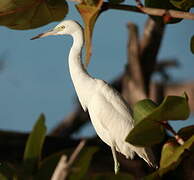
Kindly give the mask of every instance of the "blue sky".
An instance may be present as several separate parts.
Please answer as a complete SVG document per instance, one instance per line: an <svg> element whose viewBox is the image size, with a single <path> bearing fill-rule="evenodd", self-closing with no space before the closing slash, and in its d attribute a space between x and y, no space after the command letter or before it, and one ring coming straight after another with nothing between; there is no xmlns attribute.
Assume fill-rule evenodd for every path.
<svg viewBox="0 0 194 180"><path fill-rule="evenodd" d="M50 37L41 39L34 41L30 41L30 38L53 27L59 23L55 22L43 27L32 30L22 31L11 30L5 27L0 27L0 34L1 44L0 52L5 60L5 68L0 74L0 128L8 130L30 131L37 118L41 112L45 113L47 120L46 122L49 129L50 129L71 112L73 111L76 103L75 94L69 73L67 60L72 41L71 37ZM141 14L110 10L101 15L96 24L94 33L93 44L93 53L89 69L89 73L98 78L110 81L121 74L126 63L126 48L128 36L126 25L128 21L133 22L138 25L141 33L147 16ZM185 20L180 23L172 25L168 25L159 55L159 59L172 58L177 58L181 64L181 68L169 70L172 76L174 81L190 80L194 79L194 57L190 51L189 42L191 37L194 33L194 21L189 20ZM73 19L78 21L83 24L72 3L69 3L70 7L70 11L66 19ZM177 128L182 125L180 122L175 124Z"/></svg>

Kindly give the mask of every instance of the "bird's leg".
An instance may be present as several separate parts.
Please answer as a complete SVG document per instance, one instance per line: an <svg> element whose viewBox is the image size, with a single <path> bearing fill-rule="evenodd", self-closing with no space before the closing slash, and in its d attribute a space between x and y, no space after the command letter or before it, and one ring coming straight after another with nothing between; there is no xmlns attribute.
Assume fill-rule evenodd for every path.
<svg viewBox="0 0 194 180"><path fill-rule="evenodd" d="M116 149L114 143L112 143L111 148L112 153L114 162L114 168L115 174L117 174L119 170L120 165L117 159L116 153Z"/></svg>
<svg viewBox="0 0 194 180"><path fill-rule="evenodd" d="M116 152L116 148L117 146L115 142L111 137L110 131L108 129L104 124L102 121L101 123L103 127L107 132L110 138L111 142L111 149L113 157L114 163L114 170L116 175L119 171L120 164L119 163L117 159Z"/></svg>

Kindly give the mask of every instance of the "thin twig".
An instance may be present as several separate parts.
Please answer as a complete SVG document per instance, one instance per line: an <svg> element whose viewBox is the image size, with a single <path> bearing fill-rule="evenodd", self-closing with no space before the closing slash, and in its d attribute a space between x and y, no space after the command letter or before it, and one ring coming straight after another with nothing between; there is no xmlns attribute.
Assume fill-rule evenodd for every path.
<svg viewBox="0 0 194 180"><path fill-rule="evenodd" d="M131 5L118 4L114 4L106 2L104 2L102 7L102 11L109 10L109 9L122 10L134 12L146 14L156 16L165 16L163 15L167 14L173 18L186 19L194 20L194 13L185 12L176 10L170 10L172 9L167 10L167 9L154 8L144 7L144 6L140 8L140 7L135 6Z"/></svg>
<svg viewBox="0 0 194 180"><path fill-rule="evenodd" d="M83 148L86 142L86 140L82 140L76 148L70 157L68 161L67 160L67 156L65 155L62 156L55 170L51 179L52 180L65 180L67 177L69 173L69 170L76 159L80 152Z"/></svg>
<svg viewBox="0 0 194 180"><path fill-rule="evenodd" d="M143 8L143 5L141 1L142 0L135 0L137 5L137 7L141 9L142 6Z"/></svg>
<svg viewBox="0 0 194 180"><path fill-rule="evenodd" d="M178 144L179 143L181 145L185 144L184 143L184 140L178 135L172 127L167 121L162 121L164 122L160 122L164 127L165 128L173 134Z"/></svg>
<svg viewBox="0 0 194 180"><path fill-rule="evenodd" d="M66 171L67 167L67 157L66 155L62 155L62 156L59 161L51 178L51 180L64 180L67 175L67 169Z"/></svg>
<svg viewBox="0 0 194 180"><path fill-rule="evenodd" d="M83 0L67 0L70 1L79 3L83 3Z"/></svg>
<svg viewBox="0 0 194 180"><path fill-rule="evenodd" d="M72 166L73 163L76 159L78 155L85 145L86 144L86 140L82 140L76 148L70 157L67 164L69 168L71 166Z"/></svg>

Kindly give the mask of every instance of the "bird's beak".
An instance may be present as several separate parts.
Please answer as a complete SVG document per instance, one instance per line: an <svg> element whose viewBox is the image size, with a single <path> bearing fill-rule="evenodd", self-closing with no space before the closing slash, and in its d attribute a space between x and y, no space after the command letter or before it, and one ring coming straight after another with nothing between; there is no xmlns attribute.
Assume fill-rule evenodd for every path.
<svg viewBox="0 0 194 180"><path fill-rule="evenodd" d="M49 31L48 31L40 34L31 38L30 40L32 40L44 37L52 35L56 35L58 31L54 29Z"/></svg>

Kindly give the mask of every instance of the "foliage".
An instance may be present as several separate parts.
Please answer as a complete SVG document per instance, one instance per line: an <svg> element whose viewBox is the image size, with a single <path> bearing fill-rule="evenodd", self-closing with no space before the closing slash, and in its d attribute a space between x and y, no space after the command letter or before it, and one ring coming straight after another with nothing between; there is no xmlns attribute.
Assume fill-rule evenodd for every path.
<svg viewBox="0 0 194 180"><path fill-rule="evenodd" d="M136 103L133 108L133 118L136 126L130 131L126 139L127 142L137 146L144 146L161 145L161 153L159 169L158 169L143 178L148 180L155 179L159 179L163 177L168 173L172 176L178 172L180 173L183 171L179 167L181 163L185 160L188 155L193 157L194 131L194 126L183 127L176 135L169 127L168 121L177 120L186 120L190 113L187 94L181 96L168 96L158 105L150 99L145 99ZM27 140L24 152L23 161L18 163L0 162L0 179L4 180L15 179L50 179L54 171L61 156L64 155L70 157L73 149L67 149L53 154L43 159L41 155L46 137L45 116L41 114L33 128L33 129ZM22 30L30 29L39 27L54 21L59 21L63 19L68 12L68 3L64 0L5 0L0 1L0 25L13 29ZM121 6L125 0L111 0L107 1L99 0L83 0L75 6L83 20L85 26L84 31L86 43L86 60L85 64L88 65L90 61L90 57L92 53L92 37L95 24L100 15L111 7L114 9L127 10L126 6L132 11L138 12L138 9L127 5ZM132 174L121 172L115 176L112 172L102 172L93 174L90 172L93 161L98 148L92 146L90 147L84 147L68 172L68 179L73 180L83 179L102 180L108 179L112 180L117 179L127 180L134 179ZM145 7L179 10L179 12L189 12L194 6L194 0L144 0ZM163 24L167 22L164 20L165 13L163 17L150 16L158 23ZM183 19L171 18L167 23L177 23ZM190 46L192 53L194 53L194 35L191 39ZM185 140L184 144L178 144L177 137ZM174 136L167 135L166 130L171 130Z"/></svg>
<svg viewBox="0 0 194 180"><path fill-rule="evenodd" d="M60 152L53 154L45 159L41 160L41 154L46 133L45 118L43 114L41 114L36 123L31 133L28 138L25 149L24 155L24 159L22 164L13 166L8 163L4 162L3 161L0 165L0 177L2 180L15 179L19 180L22 179L50 179L54 171L59 160L62 155L70 155L70 154L72 150L71 149L67 149L61 152ZM89 167L89 164L92 158L92 157L97 150L97 148L95 147L92 147L88 148L84 148L77 159L73 164L72 170L70 171L69 175L69 179L74 180L82 179L86 174Z"/></svg>
<svg viewBox="0 0 194 180"><path fill-rule="evenodd" d="M189 114L189 107L187 97L185 94L183 97L173 96L167 96L163 101L157 108L157 106L153 101L149 100L143 100L137 103L134 107L134 111L133 111L135 123L136 125L134 129L130 132L126 140L132 144L140 146L150 146L154 144L158 143L162 141L165 135L165 132L163 127L161 123L162 121L175 120L184 120L188 118Z"/></svg>
<svg viewBox="0 0 194 180"><path fill-rule="evenodd" d="M0 3L0 25L3 25L8 27L12 29L16 29L20 30L36 28L44 25L49 23L53 21L58 21L62 20L67 13L68 11L68 7L66 1L62 0L56 0L58 1L52 0L36 0L38 1L30 0L27 1L23 0L14 0L16 1L8 0L2 0Z"/></svg>
<svg viewBox="0 0 194 180"><path fill-rule="evenodd" d="M135 128L128 134L127 141L135 145L146 146L161 142L165 134L164 127L159 122L163 121L185 119L189 116L188 99L185 93L184 96L167 96L160 105L157 106L154 102L149 99L143 100L134 105L133 112L133 116L136 123ZM27 178L44 179L50 179L61 156L66 155L70 156L72 150L68 149L54 154L42 160L41 157L41 153L46 134L45 119L44 115L41 114L28 138L25 149L23 162L20 166L16 165L10 165L9 163L3 162L0 167L0 175L1 179L5 179L14 178L19 180ZM157 179L170 171L175 170L184 158L184 156L188 150L192 150L194 142L194 125L180 129L178 134L181 138L185 139L185 143L183 145L179 145L174 138L171 138L164 143L161 154L160 164L160 168L145 178L146 179ZM77 160L73 164L72 170L69 173L69 180L87 179L88 175L87 173L93 156L98 149L95 147L85 148L81 151ZM104 173L105 174L98 174L90 176L93 179L125 179L133 179L133 175L120 173L116 175Z"/></svg>

